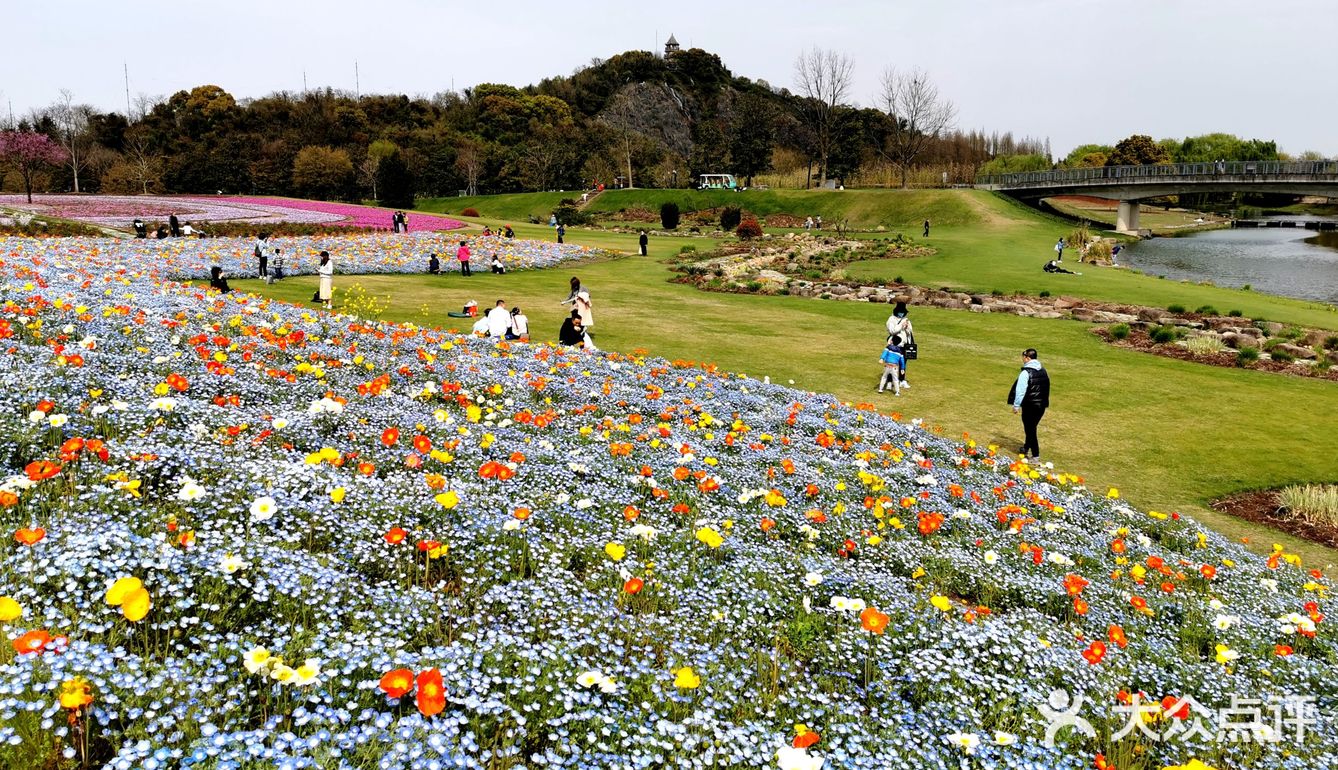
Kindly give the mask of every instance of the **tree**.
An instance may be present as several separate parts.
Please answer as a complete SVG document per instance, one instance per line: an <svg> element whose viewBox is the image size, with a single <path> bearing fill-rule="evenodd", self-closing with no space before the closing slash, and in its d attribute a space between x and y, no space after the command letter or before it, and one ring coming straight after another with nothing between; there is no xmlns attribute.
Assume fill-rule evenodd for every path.
<svg viewBox="0 0 1338 770"><path fill-rule="evenodd" d="M300 149L294 160L292 179L294 187L303 194L322 200L343 196L347 193L354 174L353 164L347 150L318 146L307 146Z"/></svg>
<svg viewBox="0 0 1338 770"><path fill-rule="evenodd" d="M1160 146L1148 135L1133 135L1118 142L1113 151L1107 159L1105 166L1165 164L1171 162L1171 156L1165 147Z"/></svg>
<svg viewBox="0 0 1338 770"><path fill-rule="evenodd" d="M819 163L820 186L825 186L828 174L828 159L833 143L833 132L836 111L846 100L853 83L853 61L847 57L834 51L815 48L797 57L795 65L795 73L798 89L803 98L799 102L800 113L812 129Z"/></svg>
<svg viewBox="0 0 1338 770"><path fill-rule="evenodd" d="M745 186L752 186L753 175L769 170L776 131L777 109L771 101L759 94L746 94L736 102L731 130L732 138L729 149L731 173L745 177Z"/></svg>
<svg viewBox="0 0 1338 770"><path fill-rule="evenodd" d="M1059 164L1065 167L1079 167L1104 166L1113 149L1111 146L1098 144L1084 144L1073 149Z"/></svg>
<svg viewBox="0 0 1338 770"><path fill-rule="evenodd" d="M600 120L616 131L621 159L625 162L626 172L625 188L633 188L633 154L639 134L636 129L637 123L636 105L628 89L618 93L603 114Z"/></svg>
<svg viewBox="0 0 1338 770"><path fill-rule="evenodd" d="M382 206L403 209L410 209L414 207L414 178L400 151L396 149L379 161L376 176L381 196L378 200Z"/></svg>
<svg viewBox="0 0 1338 770"><path fill-rule="evenodd" d="M676 229L680 221L680 209L676 203L669 201L663 203L660 208L660 216L663 229L668 230Z"/></svg>
<svg viewBox="0 0 1338 770"><path fill-rule="evenodd" d="M29 131L1 131L0 136L0 163L14 170L22 178L28 203L32 203L32 187L36 175L45 169L62 163L67 159L63 148L46 135Z"/></svg>
<svg viewBox="0 0 1338 770"><path fill-rule="evenodd" d="M472 196L478 194L478 181L482 174L484 161L484 151L479 142L472 140L465 140L457 149L455 167L464 178L466 185L466 194Z"/></svg>
<svg viewBox="0 0 1338 770"><path fill-rule="evenodd" d="M950 128L956 112L951 102L941 98L925 72L915 69L907 73L900 73L889 67L882 76L880 97L882 106L889 120L885 154L900 170L902 189L908 186L907 176L910 166L929 144L935 141Z"/></svg>
<svg viewBox="0 0 1338 770"><path fill-rule="evenodd" d="M89 119L92 109L86 105L77 105L73 103L73 94L67 89L60 89L61 98L47 109L57 129L56 136L65 151L65 160L69 165L72 175L74 193L80 192L80 172L88 163L87 151L89 144Z"/></svg>
<svg viewBox="0 0 1338 770"><path fill-rule="evenodd" d="M387 140L379 139L374 141L368 146L367 155L359 168L363 182L372 188L372 199L379 200L381 196L377 194L378 170L380 162L390 155L399 151L398 146Z"/></svg>

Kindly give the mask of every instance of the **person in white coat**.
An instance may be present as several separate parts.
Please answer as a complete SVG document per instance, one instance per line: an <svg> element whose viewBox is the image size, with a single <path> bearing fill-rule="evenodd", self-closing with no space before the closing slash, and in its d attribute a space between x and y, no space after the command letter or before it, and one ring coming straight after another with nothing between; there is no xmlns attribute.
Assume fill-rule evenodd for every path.
<svg viewBox="0 0 1338 770"><path fill-rule="evenodd" d="M318 268L319 281L318 296L319 301L323 302L326 309L330 309L332 300L334 266L328 251L321 251L320 256L320 262Z"/></svg>
<svg viewBox="0 0 1338 770"><path fill-rule="evenodd" d="M900 337L904 344L908 344L913 341L913 327L908 315L908 310L905 302L898 301L893 312L889 317L886 324L889 342L893 337ZM903 361L900 370L900 387L910 388L910 384L906 381L907 361Z"/></svg>
<svg viewBox="0 0 1338 770"><path fill-rule="evenodd" d="M488 332L489 336L495 339L503 338L511 327L511 316L504 301L499 298L494 308L489 311L486 316Z"/></svg>

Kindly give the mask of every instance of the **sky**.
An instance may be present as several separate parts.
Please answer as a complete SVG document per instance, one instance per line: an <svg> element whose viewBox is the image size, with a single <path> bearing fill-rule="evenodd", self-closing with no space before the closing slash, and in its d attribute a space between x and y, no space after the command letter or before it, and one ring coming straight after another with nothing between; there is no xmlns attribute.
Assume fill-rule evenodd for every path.
<svg viewBox="0 0 1338 770"><path fill-rule="evenodd" d="M427 95L487 82L527 85L627 50L660 50L671 32L683 46L716 52L732 73L794 89L794 59L813 46L842 52L855 62L854 102L873 106L884 69L921 68L958 109L957 126L1049 139L1056 157L1085 142L1111 144L1133 133L1179 138L1217 131L1277 141L1282 151L1338 156L1338 66L1332 50L1338 3L1327 0L1121 0L859 0L740 2L693 0L487 3L389 0L385 3L234 0L225 3L62 0L35 3L15 1L3 14L10 33L0 56L0 110L19 116L56 100L61 89L102 110L126 112L126 70L131 94L166 95L206 83L219 85L239 99L306 87Z"/></svg>

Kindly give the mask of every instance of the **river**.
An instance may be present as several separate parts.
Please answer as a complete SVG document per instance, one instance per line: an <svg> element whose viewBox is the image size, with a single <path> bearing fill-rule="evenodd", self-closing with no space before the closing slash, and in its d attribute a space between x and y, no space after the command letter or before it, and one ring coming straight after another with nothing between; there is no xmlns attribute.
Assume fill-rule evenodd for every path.
<svg viewBox="0 0 1338 770"><path fill-rule="evenodd" d="M1240 228L1208 231L1190 236L1155 238L1133 244L1121 252L1120 261L1151 275L1163 275L1168 278L1212 282L1220 286L1238 288L1248 284L1257 291L1338 305L1338 232L1319 233L1301 228ZM1285 220L1298 220L1298 217L1276 217Z"/></svg>

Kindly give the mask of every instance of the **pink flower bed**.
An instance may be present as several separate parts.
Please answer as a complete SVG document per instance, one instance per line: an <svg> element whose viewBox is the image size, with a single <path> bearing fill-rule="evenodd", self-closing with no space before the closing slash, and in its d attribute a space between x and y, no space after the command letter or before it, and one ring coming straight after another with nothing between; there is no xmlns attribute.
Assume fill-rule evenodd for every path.
<svg viewBox="0 0 1338 770"><path fill-rule="evenodd" d="M174 212L182 222L325 223L340 226L391 229L389 210L349 204L265 197L117 196L89 195L36 195L31 205L23 195L0 195L0 207L46 216L127 229L136 217L152 220L165 220ZM410 230L444 231L464 227L462 222L437 215L408 212Z"/></svg>
<svg viewBox="0 0 1338 770"><path fill-rule="evenodd" d="M260 197L227 197L222 200L244 204L283 207L343 217L341 225L391 230L391 210L351 204L306 200ZM407 216L410 231L421 230L441 231L465 227L463 222L438 215L408 211Z"/></svg>

